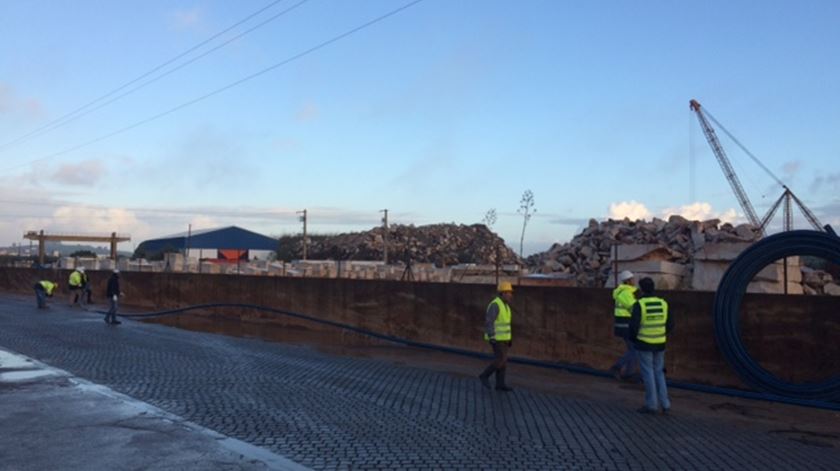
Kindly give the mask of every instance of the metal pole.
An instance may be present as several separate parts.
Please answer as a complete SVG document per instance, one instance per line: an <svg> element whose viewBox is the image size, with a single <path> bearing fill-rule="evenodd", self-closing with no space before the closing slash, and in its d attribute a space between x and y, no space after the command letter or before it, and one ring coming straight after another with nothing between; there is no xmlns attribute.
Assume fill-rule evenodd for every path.
<svg viewBox="0 0 840 471"><path fill-rule="evenodd" d="M784 286L784 294L788 295L788 269L787 258L786 256L783 260L783 264Z"/></svg>
<svg viewBox="0 0 840 471"><path fill-rule="evenodd" d="M613 246L614 250L613 261L613 265L614 281L615 287L618 287L618 244L614 244Z"/></svg>
<svg viewBox="0 0 840 471"><path fill-rule="evenodd" d="M501 263L500 256L500 249L497 242L496 248L495 246L496 251L496 255L495 259L496 265L495 276L496 286L498 287L499 283L500 273L500 267Z"/></svg>
<svg viewBox="0 0 840 471"><path fill-rule="evenodd" d="M307 236L307 211L305 208L303 211L303 261L307 260L308 243Z"/></svg>
<svg viewBox="0 0 840 471"><path fill-rule="evenodd" d="M42 230L40 231L39 240L39 263L42 267L43 266L45 262L45 244L44 231Z"/></svg>
<svg viewBox="0 0 840 471"><path fill-rule="evenodd" d="M188 224L188 232L185 250L185 262L187 267L187 271L190 271L188 270L189 264L189 254L191 247L191 224Z"/></svg>
<svg viewBox="0 0 840 471"><path fill-rule="evenodd" d="M117 258L117 250L116 233L112 231L110 244L111 252L111 258L116 264Z"/></svg>
<svg viewBox="0 0 840 471"><path fill-rule="evenodd" d="M388 260L388 251L389 237L388 214L388 209L384 209L379 212L384 212L384 216L382 220L384 229L383 242L383 261L387 266Z"/></svg>

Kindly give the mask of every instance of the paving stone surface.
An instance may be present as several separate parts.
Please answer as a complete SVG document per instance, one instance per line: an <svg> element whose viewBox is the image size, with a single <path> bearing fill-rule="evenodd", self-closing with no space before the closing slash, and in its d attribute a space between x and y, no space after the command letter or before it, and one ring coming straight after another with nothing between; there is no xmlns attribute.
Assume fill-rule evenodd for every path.
<svg viewBox="0 0 840 471"><path fill-rule="evenodd" d="M340 357L302 346L194 332L158 325L127 321L117 327L107 326L100 315L72 310L59 304L44 312L34 308L34 300L0 294L0 345L149 403L220 433L269 449L313 469L576 469L587 470L660 469L700 470L713 469L840 469L840 449L819 447L696 417L642 415L622 405L577 399L523 389L507 394L484 390L474 378L397 365L376 359Z"/></svg>

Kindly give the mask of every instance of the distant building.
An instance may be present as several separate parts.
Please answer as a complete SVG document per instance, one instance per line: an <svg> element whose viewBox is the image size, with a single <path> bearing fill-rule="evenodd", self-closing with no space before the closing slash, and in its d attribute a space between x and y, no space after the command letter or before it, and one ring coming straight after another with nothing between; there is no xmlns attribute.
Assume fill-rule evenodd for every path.
<svg viewBox="0 0 840 471"><path fill-rule="evenodd" d="M223 261L251 260L255 259L266 260L278 247L278 240L258 233L246 230L236 226L231 226L222 228L199 230L177 234L157 239L146 240L138 246L137 251L143 253L147 256L164 252L175 252L184 253L191 257L201 259L214 259Z"/></svg>

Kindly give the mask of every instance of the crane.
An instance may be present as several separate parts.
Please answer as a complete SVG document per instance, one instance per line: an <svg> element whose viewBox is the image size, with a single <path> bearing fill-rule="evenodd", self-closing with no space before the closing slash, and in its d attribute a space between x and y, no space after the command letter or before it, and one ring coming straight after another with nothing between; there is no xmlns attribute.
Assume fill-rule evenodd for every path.
<svg viewBox="0 0 840 471"><path fill-rule="evenodd" d="M731 163L718 139L714 130L707 120L699 102L694 99L690 100L690 107L696 114L703 130L704 134L716 157L741 207L751 224L756 227L761 227L761 222L758 217L737 176Z"/></svg>
<svg viewBox="0 0 840 471"><path fill-rule="evenodd" d="M824 230L822 225L812 211L774 174L764 165L718 122L713 116L703 109L697 100L693 99L690 102L690 108L695 112L703 130L704 134L718 161L741 207L750 223L759 229L762 235L780 206L784 202L784 216L783 227L785 231L793 230L793 220L792 207L794 203L798 206L809 223L818 231ZM757 164L783 188L783 193L770 208L763 218L759 219L752 204L746 194L709 120L713 121L720 128Z"/></svg>

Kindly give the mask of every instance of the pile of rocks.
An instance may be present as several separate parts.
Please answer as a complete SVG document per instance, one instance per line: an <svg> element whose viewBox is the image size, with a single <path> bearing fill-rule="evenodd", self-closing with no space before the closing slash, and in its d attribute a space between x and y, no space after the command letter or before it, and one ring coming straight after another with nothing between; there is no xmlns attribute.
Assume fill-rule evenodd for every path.
<svg viewBox="0 0 840 471"><path fill-rule="evenodd" d="M728 223L721 224L717 219L705 221L690 221L683 217L674 215L666 221L655 217L652 221L608 220L601 223L591 218L587 228L567 243L553 245L548 251L527 257L526 264L533 271L545 274L565 274L575 279L578 286L589 287L603 287L610 272L614 246L639 245L658 246L657 255L658 260L681 265L689 265L693 262L694 254L708 244L753 242L760 237L759 231L753 226L746 224L735 226Z"/></svg>
<svg viewBox="0 0 840 471"><path fill-rule="evenodd" d="M393 225L389 227L388 236L389 263L403 262L409 257L413 263L432 263L439 267L448 266L462 263L495 264L497 257L497 249L501 264L519 263L521 259L505 243L503 239L482 224L467 225L445 224L436 224L423 226L405 225ZM385 236L384 228L378 227L365 232L330 235L309 236L309 244L307 250L307 258L315 260L382 260ZM285 236L280 238L280 249L277 257L284 260L298 259L302 257L302 236Z"/></svg>
<svg viewBox="0 0 840 471"><path fill-rule="evenodd" d="M840 296L840 284L837 283L832 275L828 272L803 266L801 267L802 273L802 286L805 294L814 295L829 295Z"/></svg>

